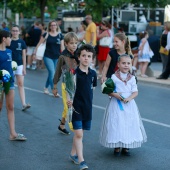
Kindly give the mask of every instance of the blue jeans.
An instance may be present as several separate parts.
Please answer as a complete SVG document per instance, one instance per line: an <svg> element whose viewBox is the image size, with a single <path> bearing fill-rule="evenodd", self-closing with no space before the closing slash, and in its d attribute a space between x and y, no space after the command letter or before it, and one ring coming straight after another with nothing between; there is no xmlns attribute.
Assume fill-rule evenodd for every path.
<svg viewBox="0 0 170 170"><path fill-rule="evenodd" d="M44 56L43 61L44 59L44 63L48 71L48 76L46 81L45 88L48 88L50 86L52 90L53 88L53 80L54 76L57 63L58 59L52 59Z"/></svg>

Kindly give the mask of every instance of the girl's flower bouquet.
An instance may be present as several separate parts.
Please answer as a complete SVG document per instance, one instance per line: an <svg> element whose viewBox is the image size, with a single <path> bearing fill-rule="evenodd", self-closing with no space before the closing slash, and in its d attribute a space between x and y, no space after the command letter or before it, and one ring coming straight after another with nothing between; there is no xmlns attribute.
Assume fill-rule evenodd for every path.
<svg viewBox="0 0 170 170"><path fill-rule="evenodd" d="M0 70L0 102L2 100L3 96L3 92L4 90L5 94L8 94L10 87L10 81L11 77L8 71L4 70Z"/></svg>
<svg viewBox="0 0 170 170"><path fill-rule="evenodd" d="M116 86L112 79L110 78L108 78L102 85L101 87L102 93L107 94L114 93L112 92L116 93ZM119 106L120 110L124 110L121 102L125 99L124 98L121 94L119 94L121 98L121 100L120 102L119 98L118 100L117 98L117 102Z"/></svg>
<svg viewBox="0 0 170 170"><path fill-rule="evenodd" d="M115 84L111 78L108 78L102 85L101 87L102 93L107 94L108 94L112 93L115 89Z"/></svg>
<svg viewBox="0 0 170 170"><path fill-rule="evenodd" d="M67 97L69 101L73 101L74 95L75 95L76 85L76 79L75 70L73 69L69 69L69 71L66 71L64 75L64 81L66 86L67 96ZM72 106L68 108L68 122L71 122L72 120L73 106Z"/></svg>
<svg viewBox="0 0 170 170"><path fill-rule="evenodd" d="M14 61L12 61L12 67L13 71L16 71L17 70L17 66L18 66L16 62Z"/></svg>

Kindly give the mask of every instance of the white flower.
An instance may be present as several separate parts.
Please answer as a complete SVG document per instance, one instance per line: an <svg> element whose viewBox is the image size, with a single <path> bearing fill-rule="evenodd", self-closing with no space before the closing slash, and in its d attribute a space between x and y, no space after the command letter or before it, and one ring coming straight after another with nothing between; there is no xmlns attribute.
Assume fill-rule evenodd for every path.
<svg viewBox="0 0 170 170"><path fill-rule="evenodd" d="M10 75L10 73L6 70L1 70L2 72L3 77L5 75Z"/></svg>
<svg viewBox="0 0 170 170"><path fill-rule="evenodd" d="M12 67L13 71L17 70L17 63L14 61L12 61Z"/></svg>
<svg viewBox="0 0 170 170"><path fill-rule="evenodd" d="M82 44L86 44L86 40L84 40L83 39Z"/></svg>

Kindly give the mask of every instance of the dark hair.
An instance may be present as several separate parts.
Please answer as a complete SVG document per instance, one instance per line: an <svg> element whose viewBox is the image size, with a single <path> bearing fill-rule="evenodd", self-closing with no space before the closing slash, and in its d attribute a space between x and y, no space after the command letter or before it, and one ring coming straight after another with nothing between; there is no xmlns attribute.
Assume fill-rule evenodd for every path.
<svg viewBox="0 0 170 170"><path fill-rule="evenodd" d="M19 25L14 24L13 26L12 24L12 28L15 27L17 27L19 30Z"/></svg>
<svg viewBox="0 0 170 170"><path fill-rule="evenodd" d="M0 44L2 43L4 36L5 38L10 37L10 32L3 30L1 30L0 33Z"/></svg>
<svg viewBox="0 0 170 170"><path fill-rule="evenodd" d="M93 57L94 58L96 54L95 49L93 48L94 47L89 44L85 44L81 46L77 51L77 57L80 57L81 53L81 51L86 50L88 52L92 52L93 54L92 58Z"/></svg>
<svg viewBox="0 0 170 170"><path fill-rule="evenodd" d="M111 23L110 25L109 21L105 20L102 20L102 24L109 28L110 30L111 28Z"/></svg>
<svg viewBox="0 0 170 170"><path fill-rule="evenodd" d="M144 38L148 33L147 31L142 31L139 35L140 39Z"/></svg>

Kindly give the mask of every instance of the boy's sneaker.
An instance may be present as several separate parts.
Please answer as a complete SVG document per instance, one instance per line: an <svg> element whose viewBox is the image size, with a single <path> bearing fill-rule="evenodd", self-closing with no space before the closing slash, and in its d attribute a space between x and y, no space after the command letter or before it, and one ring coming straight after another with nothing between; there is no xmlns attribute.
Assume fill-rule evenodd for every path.
<svg viewBox="0 0 170 170"><path fill-rule="evenodd" d="M85 161L82 161L79 166L80 166L80 170L84 170L88 169L88 167Z"/></svg>
<svg viewBox="0 0 170 170"><path fill-rule="evenodd" d="M62 127L58 126L59 131L63 134L68 135L70 135L70 132L65 129L61 129L61 128Z"/></svg>
<svg viewBox="0 0 170 170"><path fill-rule="evenodd" d="M78 160L78 156L76 155L73 156L70 154L69 158L73 163L78 165L79 164Z"/></svg>

